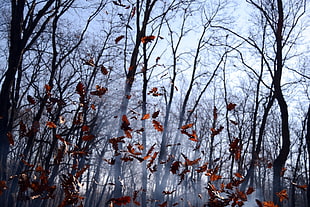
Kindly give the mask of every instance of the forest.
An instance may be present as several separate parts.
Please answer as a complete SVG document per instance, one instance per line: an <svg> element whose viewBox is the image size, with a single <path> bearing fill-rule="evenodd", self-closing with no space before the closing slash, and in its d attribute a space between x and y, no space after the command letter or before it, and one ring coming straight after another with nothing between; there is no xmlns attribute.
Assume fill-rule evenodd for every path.
<svg viewBox="0 0 310 207"><path fill-rule="evenodd" d="M1 0L0 42L0 204L5 207L116 207L120 206L137 207L220 207L224 206L267 207L310 207L310 71L309 6L306 0L36 0Z"/></svg>

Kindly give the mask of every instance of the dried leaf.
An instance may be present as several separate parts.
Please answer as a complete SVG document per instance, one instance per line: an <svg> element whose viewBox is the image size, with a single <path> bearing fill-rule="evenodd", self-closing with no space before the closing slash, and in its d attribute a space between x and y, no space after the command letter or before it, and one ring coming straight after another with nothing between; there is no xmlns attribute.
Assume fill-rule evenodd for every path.
<svg viewBox="0 0 310 207"><path fill-rule="evenodd" d="M165 191L161 192L166 195L167 195L171 194L175 192L175 190L171 191Z"/></svg>
<svg viewBox="0 0 310 207"><path fill-rule="evenodd" d="M116 198L112 198L110 201L116 205L125 205L130 203L131 201L131 197L129 196L122 196L124 197Z"/></svg>
<svg viewBox="0 0 310 207"><path fill-rule="evenodd" d="M280 202L281 202L286 199L287 201L288 199L288 195L286 190L284 188L283 190L275 194L278 196L280 200Z"/></svg>
<svg viewBox="0 0 310 207"><path fill-rule="evenodd" d="M90 126L84 125L83 125L81 129L83 132L88 132L90 128L88 127Z"/></svg>
<svg viewBox="0 0 310 207"><path fill-rule="evenodd" d="M194 124L195 123L191 123L186 125L181 126L181 129L185 130L192 127Z"/></svg>
<svg viewBox="0 0 310 207"><path fill-rule="evenodd" d="M234 173L235 176L239 178L243 179L243 177L240 173L236 172L238 173Z"/></svg>
<svg viewBox="0 0 310 207"><path fill-rule="evenodd" d="M155 129L160 132L163 132L164 130L163 126L160 124L161 123L155 120L152 121L152 122Z"/></svg>
<svg viewBox="0 0 310 207"><path fill-rule="evenodd" d="M34 98L32 96L28 95L27 94L27 99L29 103L33 105L37 103L36 102Z"/></svg>
<svg viewBox="0 0 310 207"><path fill-rule="evenodd" d="M246 192L247 196L248 195L252 194L255 190L254 188L250 187L249 187Z"/></svg>
<svg viewBox="0 0 310 207"><path fill-rule="evenodd" d="M106 67L102 65L101 68L100 68L103 75L107 75L109 72Z"/></svg>
<svg viewBox="0 0 310 207"><path fill-rule="evenodd" d="M160 204L157 205L160 207L166 207L168 203L167 202L166 200L165 202L164 202Z"/></svg>
<svg viewBox="0 0 310 207"><path fill-rule="evenodd" d="M150 118L150 114L145 114L142 118L141 120L145 120Z"/></svg>
<svg viewBox="0 0 310 207"><path fill-rule="evenodd" d="M77 93L81 96L84 96L85 94L85 87L83 83L81 82L79 82L76 87L76 89Z"/></svg>
<svg viewBox="0 0 310 207"><path fill-rule="evenodd" d="M305 191L307 190L308 185L304 184L306 185L296 185L296 187L301 189Z"/></svg>
<svg viewBox="0 0 310 207"><path fill-rule="evenodd" d="M152 114L152 118L154 119L158 117L160 111L157 111Z"/></svg>
<svg viewBox="0 0 310 207"><path fill-rule="evenodd" d="M263 203L262 201L263 207L278 207L278 205L276 205L271 201L264 201Z"/></svg>
<svg viewBox="0 0 310 207"><path fill-rule="evenodd" d="M227 110L230 111L235 109L236 105L237 104L229 103L227 106Z"/></svg>
<svg viewBox="0 0 310 207"><path fill-rule="evenodd" d="M141 42L145 44L149 42L151 42L157 37L155 36L146 36L141 38Z"/></svg>
<svg viewBox="0 0 310 207"><path fill-rule="evenodd" d="M211 174L210 179L210 181L215 181L220 179L223 177L221 175Z"/></svg>
<svg viewBox="0 0 310 207"><path fill-rule="evenodd" d="M57 128L56 124L52 122L48 121L47 120L46 126L50 128Z"/></svg>
<svg viewBox="0 0 310 207"><path fill-rule="evenodd" d="M115 39L115 44L116 44L126 36L122 35L118 37Z"/></svg>
<svg viewBox="0 0 310 207"><path fill-rule="evenodd" d="M10 145L14 146L14 140L13 136L11 132L7 132L7 134L8 140Z"/></svg>
<svg viewBox="0 0 310 207"><path fill-rule="evenodd" d="M96 137L94 135L90 134L88 135L84 135L82 138L83 141L90 141L94 139Z"/></svg>
<svg viewBox="0 0 310 207"><path fill-rule="evenodd" d="M174 174L176 174L179 169L181 162L177 161L176 161L174 162L173 162L170 168L170 171Z"/></svg>
<svg viewBox="0 0 310 207"><path fill-rule="evenodd" d="M0 196L4 193L2 192L8 188L6 184L6 181L2 180L0 182Z"/></svg>

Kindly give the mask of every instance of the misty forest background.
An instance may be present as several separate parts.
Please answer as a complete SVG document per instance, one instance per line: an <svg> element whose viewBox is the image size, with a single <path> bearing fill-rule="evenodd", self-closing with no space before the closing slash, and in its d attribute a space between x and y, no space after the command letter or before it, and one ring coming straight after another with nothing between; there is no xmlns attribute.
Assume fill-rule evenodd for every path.
<svg viewBox="0 0 310 207"><path fill-rule="evenodd" d="M282 206L297 206L310 207L310 149L310 93L309 44L309 7L306 0L122 0L10 0L1 0L0 36L1 40L0 67L0 200L1 206L87 206L91 207L112 206Z"/></svg>

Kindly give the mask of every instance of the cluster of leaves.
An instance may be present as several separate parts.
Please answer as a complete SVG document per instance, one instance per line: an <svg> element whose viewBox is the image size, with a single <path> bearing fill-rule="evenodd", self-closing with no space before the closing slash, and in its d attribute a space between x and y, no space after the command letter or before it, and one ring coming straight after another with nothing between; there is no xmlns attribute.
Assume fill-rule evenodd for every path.
<svg viewBox="0 0 310 207"><path fill-rule="evenodd" d="M79 207L81 207L83 206L82 201L84 198L85 197L80 196L79 188L82 186L80 182L79 183L79 179L82 175L89 167L90 166L86 166L79 171L75 173L75 175L70 174L66 175L67 174L62 174L61 181L62 182L61 184L65 194L65 196L59 207L64 207L68 205L75 205L79 203Z"/></svg>
<svg viewBox="0 0 310 207"><path fill-rule="evenodd" d="M31 168L30 169L20 174L15 176L11 176L10 179L18 178L19 191L18 195L18 199L23 200L45 199L52 199L55 197L54 192L56 190L56 186L54 185L49 185L49 171L45 170L42 166L38 165L36 168L35 165L30 164L23 160L24 164Z"/></svg>

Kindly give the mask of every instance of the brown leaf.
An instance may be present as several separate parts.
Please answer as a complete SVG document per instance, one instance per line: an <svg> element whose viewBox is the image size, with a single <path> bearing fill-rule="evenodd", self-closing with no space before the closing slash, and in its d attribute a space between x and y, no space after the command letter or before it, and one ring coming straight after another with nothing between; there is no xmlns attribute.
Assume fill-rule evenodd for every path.
<svg viewBox="0 0 310 207"><path fill-rule="evenodd" d="M151 42L157 37L155 36L146 36L141 38L141 42L145 44L149 42Z"/></svg>
<svg viewBox="0 0 310 207"><path fill-rule="evenodd" d="M230 111L235 109L236 105L237 104L229 103L227 106L227 110Z"/></svg>
<svg viewBox="0 0 310 207"><path fill-rule="evenodd" d="M122 196L124 197L116 198L112 198L110 201L116 205L125 205L130 203L131 201L131 197L129 196Z"/></svg>
<svg viewBox="0 0 310 207"><path fill-rule="evenodd" d="M301 189L305 191L307 190L308 185L304 184L306 185L296 185L296 187Z"/></svg>
<svg viewBox="0 0 310 207"><path fill-rule="evenodd" d="M164 202L160 204L157 205L160 207L166 207L168 203L167 202L166 200L165 202Z"/></svg>
<svg viewBox="0 0 310 207"><path fill-rule="evenodd" d="M88 135L84 135L82 138L83 141L90 141L94 139L96 137L94 135L90 134Z"/></svg>
<svg viewBox="0 0 310 207"><path fill-rule="evenodd" d="M152 114L152 118L154 119L158 117L160 111L157 111Z"/></svg>
<svg viewBox="0 0 310 207"><path fill-rule="evenodd" d="M250 187L249 187L246 192L247 196L248 195L252 194L255 190L254 188Z"/></svg>
<svg viewBox="0 0 310 207"><path fill-rule="evenodd" d="M126 36L122 35L118 37L115 39L115 44L116 44Z"/></svg>
<svg viewBox="0 0 310 207"><path fill-rule="evenodd" d="M10 145L14 146L14 140L13 136L11 132L7 132L7 134L8 140Z"/></svg>
<svg viewBox="0 0 310 207"><path fill-rule="evenodd" d="M164 130L163 126L160 124L161 123L155 120L152 121L152 122L155 129L160 132L163 132Z"/></svg>
<svg viewBox="0 0 310 207"><path fill-rule="evenodd" d="M179 169L181 162L177 161L176 161L173 163L172 164L170 168L170 171L174 174L176 174Z"/></svg>
<svg viewBox="0 0 310 207"><path fill-rule="evenodd" d="M165 191L161 192L166 195L167 195L171 194L175 192L175 190L171 191Z"/></svg>
<svg viewBox="0 0 310 207"><path fill-rule="evenodd" d="M221 127L217 129L213 128L210 129L212 133L211 136L214 136L219 134L224 128L223 126L219 126Z"/></svg>
<svg viewBox="0 0 310 207"><path fill-rule="evenodd" d="M243 179L243 177L240 173L236 172L238 173L234 173L235 176L239 178Z"/></svg>
<svg viewBox="0 0 310 207"><path fill-rule="evenodd" d="M52 122L48 121L47 120L46 126L50 128L57 128L56 124Z"/></svg>
<svg viewBox="0 0 310 207"><path fill-rule="evenodd" d="M77 93L81 96L84 96L85 94L85 87L83 83L81 82L79 82L76 87L76 89Z"/></svg>
<svg viewBox="0 0 310 207"><path fill-rule="evenodd" d="M27 99L29 103L33 105L37 103L36 102L34 98L32 96L28 95L27 94Z"/></svg>
<svg viewBox="0 0 310 207"><path fill-rule="evenodd" d="M107 75L109 72L106 67L102 65L101 68L100 68L103 75Z"/></svg>
<svg viewBox="0 0 310 207"><path fill-rule="evenodd" d="M88 59L90 60L84 60L84 65L86 65L90 66L95 67L95 64L93 58Z"/></svg>
<svg viewBox="0 0 310 207"><path fill-rule="evenodd" d="M90 128L88 127L90 126L84 125L83 125L81 129L83 132L88 132Z"/></svg>
<svg viewBox="0 0 310 207"><path fill-rule="evenodd" d="M2 192L8 188L6 184L6 181L2 180L0 182L0 196L4 193Z"/></svg>
<svg viewBox="0 0 310 207"><path fill-rule="evenodd" d="M263 207L278 207L278 205L276 205L271 201L264 201L263 203L262 201Z"/></svg>
<svg viewBox="0 0 310 207"><path fill-rule="evenodd" d="M194 124L195 123L191 123L186 125L181 126L181 129L185 130L186 129L191 128Z"/></svg>
<svg viewBox="0 0 310 207"><path fill-rule="evenodd" d="M288 199L288 195L286 190L284 188L283 190L275 194L278 196L280 200L280 202L281 202L286 199L287 201Z"/></svg>
<svg viewBox="0 0 310 207"><path fill-rule="evenodd" d="M221 175L211 174L210 179L210 181L215 181L220 179L223 177Z"/></svg>

